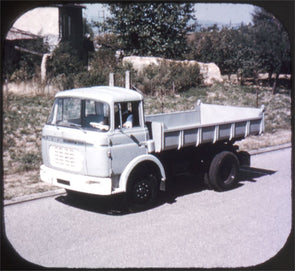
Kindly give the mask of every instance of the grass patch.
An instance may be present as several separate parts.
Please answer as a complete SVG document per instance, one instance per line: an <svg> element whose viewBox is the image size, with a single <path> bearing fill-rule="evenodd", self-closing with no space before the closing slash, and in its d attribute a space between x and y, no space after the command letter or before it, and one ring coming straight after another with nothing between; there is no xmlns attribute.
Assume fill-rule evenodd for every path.
<svg viewBox="0 0 295 271"><path fill-rule="evenodd" d="M252 107L264 105L266 110L265 113L265 132L273 132L282 129L291 129L291 96L285 92L273 95L267 88L252 86L242 86L218 84L214 86L205 88L201 87L193 88L188 91L181 94L161 97L160 94L158 97L150 96L145 96L145 108L146 114L150 114L176 111L189 110L194 108L198 99L200 99L203 103Z"/></svg>
<svg viewBox="0 0 295 271"><path fill-rule="evenodd" d="M47 118L53 102L53 98L42 96L22 96L9 94L9 96L5 98L6 104L4 104L3 125L3 142L4 172L7 174L11 174L17 172L21 172L38 168L41 163L41 134L42 128Z"/></svg>

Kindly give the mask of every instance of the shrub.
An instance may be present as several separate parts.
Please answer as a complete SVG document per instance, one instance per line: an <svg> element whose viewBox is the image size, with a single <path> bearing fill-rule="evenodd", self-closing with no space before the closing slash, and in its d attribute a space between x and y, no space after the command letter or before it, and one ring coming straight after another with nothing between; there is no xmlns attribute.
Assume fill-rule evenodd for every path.
<svg viewBox="0 0 295 271"><path fill-rule="evenodd" d="M63 42L59 44L59 45L54 51L52 55L52 56L48 62L48 71L52 76L56 76L62 74L63 74L67 76L71 74L75 74L80 72L83 71L83 63L78 54L78 51L74 48L73 48L69 42Z"/></svg>
<svg viewBox="0 0 295 271"><path fill-rule="evenodd" d="M104 75L102 72L103 71L95 70L93 71L88 71L82 72L76 75L74 79L75 83L75 87L89 87L99 85L106 85L108 80L105 73Z"/></svg>
<svg viewBox="0 0 295 271"><path fill-rule="evenodd" d="M31 170L34 169L38 169L40 165L40 163L41 157L39 153L34 153L28 152L30 153L26 153L17 158L18 163L19 161L20 166L19 170L20 172L25 171Z"/></svg>
<svg viewBox="0 0 295 271"><path fill-rule="evenodd" d="M136 77L136 82L142 89L144 93L152 93L156 92L167 93L173 93L182 92L187 90L193 87L200 85L201 81L201 77L200 70L199 66L195 65L191 65L177 62L164 61L158 66L152 64L146 67L140 75Z"/></svg>
<svg viewBox="0 0 295 271"><path fill-rule="evenodd" d="M114 72L115 76L115 85L123 87L125 84L125 73L128 69L133 76L136 73L130 64L123 64L117 60L115 56L115 50L107 48L102 48L92 54L89 63L89 67L88 71L81 72L75 75L74 82L75 87L85 87L99 85L108 85L109 81L109 74Z"/></svg>
<svg viewBox="0 0 295 271"><path fill-rule="evenodd" d="M29 40L15 41L14 45L15 45L22 49L15 50L9 47L5 48L5 53L3 56L3 77L11 81L17 82L29 80L33 79L35 75L40 73L40 70L42 58L42 54L48 52L48 47L46 43L43 43L42 39L33 40ZM23 50L28 50L34 52L41 54L39 55L33 54L30 52Z"/></svg>
<svg viewBox="0 0 295 271"><path fill-rule="evenodd" d="M78 51L74 48L73 48L69 42L62 42L54 51L51 58L49 59L47 67L48 77L53 78L58 78L57 82L58 82L61 88L65 89L69 89L74 87L74 81L75 75L79 73L84 71L84 66L82 60L79 56Z"/></svg>

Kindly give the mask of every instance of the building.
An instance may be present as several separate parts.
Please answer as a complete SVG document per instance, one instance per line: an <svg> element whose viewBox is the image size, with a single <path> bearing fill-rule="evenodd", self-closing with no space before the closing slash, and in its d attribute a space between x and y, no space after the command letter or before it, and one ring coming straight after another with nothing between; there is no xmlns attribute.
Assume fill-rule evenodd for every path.
<svg viewBox="0 0 295 271"><path fill-rule="evenodd" d="M45 43L46 41L49 45L51 50L58 45L60 41L71 41L74 47L78 49L82 48L83 40L83 28L82 9L85 8L84 6L75 4L68 4L64 5L56 5L49 7L41 7L33 9L27 12L17 19L13 25L12 29L17 29L21 31L30 33L43 38ZM8 37L11 35L8 33Z"/></svg>
<svg viewBox="0 0 295 271"><path fill-rule="evenodd" d="M44 55L52 52L60 42L70 42L73 47L77 50L80 57L86 66L88 63L88 51L93 50L93 44L84 36L83 29L83 24L82 11L84 6L77 4L60 4L47 7L41 7L30 10L17 19L7 34L5 42L5 57L10 63L17 62L20 52L25 53L29 53L41 56L40 63L44 59ZM43 44L46 44L47 52L39 52L30 48L34 42L39 42L43 39Z"/></svg>

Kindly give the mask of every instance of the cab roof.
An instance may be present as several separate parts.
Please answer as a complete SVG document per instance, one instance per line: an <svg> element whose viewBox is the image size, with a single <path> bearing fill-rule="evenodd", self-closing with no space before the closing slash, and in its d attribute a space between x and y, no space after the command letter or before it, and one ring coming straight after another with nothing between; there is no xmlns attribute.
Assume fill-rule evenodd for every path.
<svg viewBox="0 0 295 271"><path fill-rule="evenodd" d="M133 90L120 87L100 86L96 86L94 87L84 88L80 88L69 90L62 91L58 92L55 96L56 98L61 97L71 97L87 99L92 99L104 102L111 104L111 103L120 102L134 101L138 101L143 99L143 96L139 93Z"/></svg>

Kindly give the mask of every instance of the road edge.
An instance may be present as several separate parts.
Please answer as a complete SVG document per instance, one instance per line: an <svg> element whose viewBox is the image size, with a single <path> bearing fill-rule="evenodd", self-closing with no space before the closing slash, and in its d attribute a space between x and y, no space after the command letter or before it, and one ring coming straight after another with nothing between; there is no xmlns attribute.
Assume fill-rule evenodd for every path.
<svg viewBox="0 0 295 271"><path fill-rule="evenodd" d="M290 141L289 143L285 143L280 145L271 146L267 147L254 150L249 151L248 153L251 155L257 155L263 153L270 152L292 147L292 143Z"/></svg>
<svg viewBox="0 0 295 271"><path fill-rule="evenodd" d="M22 196L13 198L8 200L3 200L3 206L7 206L38 199L44 198L51 197L64 194L66 193L65 189L61 188L56 190L49 191L27 195ZM292 143L287 143L279 145L273 146L272 146L249 151L249 153L251 156L260 154L268 152L276 151L292 147Z"/></svg>
<svg viewBox="0 0 295 271"><path fill-rule="evenodd" d="M60 195L64 194L66 193L65 189L61 188L62 189L59 189L48 191L21 196L13 198L8 200L4 200L3 202L3 206L7 206L20 203L34 200L44 198Z"/></svg>

